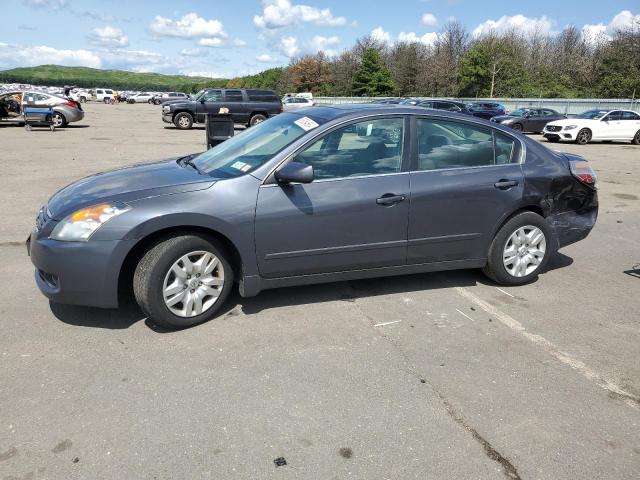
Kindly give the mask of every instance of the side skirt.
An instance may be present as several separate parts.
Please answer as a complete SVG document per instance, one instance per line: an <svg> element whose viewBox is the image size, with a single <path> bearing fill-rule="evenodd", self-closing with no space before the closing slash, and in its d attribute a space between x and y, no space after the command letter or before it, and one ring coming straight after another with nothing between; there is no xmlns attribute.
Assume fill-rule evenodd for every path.
<svg viewBox="0 0 640 480"><path fill-rule="evenodd" d="M266 279L258 275L252 276L244 276L241 280L239 286L240 295L245 298L255 296L263 290L285 287L306 285L380 277L415 274L438 271L479 268L486 266L486 258L481 259L462 260L384 267L317 274Z"/></svg>

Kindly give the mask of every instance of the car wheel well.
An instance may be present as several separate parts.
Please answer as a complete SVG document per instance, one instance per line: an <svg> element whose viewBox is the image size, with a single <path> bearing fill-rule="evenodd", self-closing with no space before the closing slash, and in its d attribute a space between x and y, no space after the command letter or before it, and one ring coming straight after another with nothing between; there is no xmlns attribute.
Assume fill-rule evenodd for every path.
<svg viewBox="0 0 640 480"><path fill-rule="evenodd" d="M242 262L241 257L236 247L227 237L216 231L203 227L186 225L182 226L171 227L154 232L139 240L127 255L120 269L118 280L118 290L120 298L130 298L133 292L133 276L137 265L148 250L158 243L174 236L192 234L199 234L214 238L224 245L230 256L229 262L234 270L234 278L240 281L242 272Z"/></svg>
<svg viewBox="0 0 640 480"><path fill-rule="evenodd" d="M506 217L495 227L489 240L491 242L499 230L511 219L517 215L523 212L531 212L539 215L543 218L547 217L546 216L542 208L537 205L526 205L514 211Z"/></svg>

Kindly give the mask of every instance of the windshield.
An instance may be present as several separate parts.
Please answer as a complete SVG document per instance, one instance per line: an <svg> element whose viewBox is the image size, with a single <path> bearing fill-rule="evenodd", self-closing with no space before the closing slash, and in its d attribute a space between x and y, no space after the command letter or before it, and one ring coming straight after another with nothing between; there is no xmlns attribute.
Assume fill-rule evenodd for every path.
<svg viewBox="0 0 640 480"><path fill-rule="evenodd" d="M220 178L230 178L239 176L249 172L262 165L273 157L277 153L292 143L306 132L318 126L316 122L310 118L290 113L283 113L253 127L248 128L238 135L195 157L192 161L201 172Z"/></svg>
<svg viewBox="0 0 640 480"><path fill-rule="evenodd" d="M609 112L606 110L591 110L589 111L584 112L581 114L576 116L575 118L584 119L591 119L596 120L601 118Z"/></svg>
<svg viewBox="0 0 640 480"><path fill-rule="evenodd" d="M207 91L203 89L204 90L201 90L197 93L193 95L192 99L196 101Z"/></svg>
<svg viewBox="0 0 640 480"><path fill-rule="evenodd" d="M521 117L525 115L525 114L529 112L529 109L524 108L520 108L515 110L510 113L511 116Z"/></svg>

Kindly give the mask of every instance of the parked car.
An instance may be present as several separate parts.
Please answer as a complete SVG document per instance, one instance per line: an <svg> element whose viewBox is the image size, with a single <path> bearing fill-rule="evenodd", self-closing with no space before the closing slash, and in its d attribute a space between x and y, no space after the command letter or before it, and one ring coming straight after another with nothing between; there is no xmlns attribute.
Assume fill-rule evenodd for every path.
<svg viewBox="0 0 640 480"><path fill-rule="evenodd" d="M200 91L193 100L170 102L162 106L162 118L165 123L173 123L178 129L191 129L194 123L205 123L206 113L218 113L221 107L225 107L229 109L235 123L247 124L249 126L253 126L283 111L282 101L273 90L249 89L225 89L211 88Z"/></svg>
<svg viewBox="0 0 640 480"><path fill-rule="evenodd" d="M581 144L586 144L592 141L630 141L634 144L640 145L640 115L636 112L628 110L590 110L571 118L548 123L544 128L543 135L549 142L572 141Z"/></svg>
<svg viewBox="0 0 640 480"><path fill-rule="evenodd" d="M402 98L380 98L382 99L377 99L372 101L371 103L382 104L398 104L404 99Z"/></svg>
<svg viewBox="0 0 640 480"><path fill-rule="evenodd" d="M472 114L469 112L468 105L463 102L461 102L450 100L426 100L418 103L417 106L434 109L467 114Z"/></svg>
<svg viewBox="0 0 640 480"><path fill-rule="evenodd" d="M284 111L300 110L298 109L310 107L315 105L315 101L302 97L286 97L282 100Z"/></svg>
<svg viewBox="0 0 640 480"><path fill-rule="evenodd" d="M189 98L188 94L181 92L169 92L153 96L152 101L155 105L160 105L165 102L172 100L185 100Z"/></svg>
<svg viewBox="0 0 640 480"><path fill-rule="evenodd" d="M549 122L568 118L554 110L546 108L520 108L511 112L507 115L503 115L492 117L491 121L499 123L512 128L517 131L536 132L534 133L542 132L545 125Z"/></svg>
<svg viewBox="0 0 640 480"><path fill-rule="evenodd" d="M557 249L585 238L595 224L598 208L595 173L581 156L557 153L506 127L447 112L366 104L316 107L284 113L243 132L201 154L121 169L82 179L59 191L41 208L27 246L36 269L36 282L41 291L54 302L116 308L119 288L130 284L141 308L156 324L171 328L191 326L210 319L220 310L237 281L241 296L248 297L270 288L461 268L481 268L492 279L502 285L522 285L539 275Z"/></svg>
<svg viewBox="0 0 640 480"><path fill-rule="evenodd" d="M506 114L506 110L504 106L498 103L492 102L476 102L468 105L468 111L471 115L488 120L495 116L500 116Z"/></svg>
<svg viewBox="0 0 640 480"><path fill-rule="evenodd" d="M420 99L414 98L403 98L399 103L399 105L404 105L413 106L418 104L422 101Z"/></svg>
<svg viewBox="0 0 640 480"><path fill-rule="evenodd" d="M114 98L114 92L110 89L105 89L99 88L97 89L88 91L91 100L106 103L111 103Z"/></svg>
<svg viewBox="0 0 640 480"><path fill-rule="evenodd" d="M69 93L69 97L73 100L80 103L86 103L91 97L91 96L88 91L75 89Z"/></svg>
<svg viewBox="0 0 640 480"><path fill-rule="evenodd" d="M138 103L153 103L153 100L154 94L150 92L142 92L128 97L127 99L127 103L131 104Z"/></svg>
<svg viewBox="0 0 640 480"><path fill-rule="evenodd" d="M9 91L0 94L0 120L20 123L24 123L24 110L26 106L48 106L52 107L53 113L53 125L58 128L65 127L68 123L80 121L84 118L84 112L79 102L64 97L41 92L27 91Z"/></svg>

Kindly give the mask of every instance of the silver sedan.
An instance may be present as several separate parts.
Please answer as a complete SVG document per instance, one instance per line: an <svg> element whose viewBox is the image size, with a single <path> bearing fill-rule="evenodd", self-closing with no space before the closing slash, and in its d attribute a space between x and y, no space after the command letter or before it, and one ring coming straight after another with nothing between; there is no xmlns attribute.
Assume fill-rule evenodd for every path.
<svg viewBox="0 0 640 480"><path fill-rule="evenodd" d="M24 123L24 107L29 106L53 107L53 120L54 126L58 128L66 126L68 123L80 121L84 118L84 111L79 103L71 99L42 92L30 91L9 91L0 93L0 121L7 121L19 123Z"/></svg>

